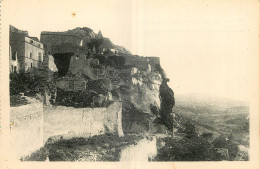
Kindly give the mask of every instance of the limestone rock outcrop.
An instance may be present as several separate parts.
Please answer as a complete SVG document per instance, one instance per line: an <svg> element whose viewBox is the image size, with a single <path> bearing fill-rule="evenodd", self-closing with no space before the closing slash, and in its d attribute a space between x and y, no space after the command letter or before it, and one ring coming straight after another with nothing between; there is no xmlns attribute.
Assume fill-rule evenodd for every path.
<svg viewBox="0 0 260 169"><path fill-rule="evenodd" d="M54 62L57 66L59 78L56 80L57 92L57 103L77 107L100 107L109 105L110 102L117 101L122 101L122 112L123 128L124 132L150 132L153 121L158 117L164 120L167 127L171 129L172 123L171 110L174 105L174 94L167 84L169 80L160 65L160 59L157 57L145 57L133 55L123 47L115 45L107 38L103 37L102 33L95 34L90 28L78 28L64 32L42 32L41 39L44 43L50 43L50 54L54 56ZM103 51L104 48L110 49L110 52ZM113 53L112 48L118 52ZM99 45L100 49L96 49L97 45Z"/></svg>

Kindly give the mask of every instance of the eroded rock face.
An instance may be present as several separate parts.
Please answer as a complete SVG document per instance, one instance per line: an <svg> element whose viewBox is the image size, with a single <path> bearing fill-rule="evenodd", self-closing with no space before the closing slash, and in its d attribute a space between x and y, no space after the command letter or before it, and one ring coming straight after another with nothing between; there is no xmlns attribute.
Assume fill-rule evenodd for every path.
<svg viewBox="0 0 260 169"><path fill-rule="evenodd" d="M49 55L49 61L48 65L49 69L53 72L57 72L58 70L56 64L54 62L54 57L51 55Z"/></svg>
<svg viewBox="0 0 260 169"><path fill-rule="evenodd" d="M91 58L87 59L84 56L80 55L75 55L71 57L70 65L69 69L69 73L72 75L77 75L79 76L83 74L90 78L91 80L95 80L104 78L105 77L100 77L100 73L102 70L102 68L98 69L97 67L95 70L94 66L98 66L99 65L99 61L96 59Z"/></svg>
<svg viewBox="0 0 260 169"><path fill-rule="evenodd" d="M159 115L160 105L161 107L160 93L159 89L162 82L162 77L160 73L153 70L150 64L148 63L142 67L146 67L146 70L140 70L135 67L126 70L122 70L120 75L123 81L120 88L120 92L123 104L123 126L125 131L141 133L139 132L150 132L151 128L151 124L154 119Z"/></svg>
<svg viewBox="0 0 260 169"><path fill-rule="evenodd" d="M175 104L169 104L167 100L172 98L168 98L167 92L171 94L172 90L162 82L165 78L153 65L151 66L146 60L143 67L146 68L141 70L135 67L125 68L121 69L102 65L97 58L87 58L83 55L72 55L68 72L66 76L73 77L74 81L79 81L85 79L86 84L85 93L90 96L88 100L95 103L95 105L102 106L104 101L108 100L111 101L121 100L123 105L123 129L130 132L149 132L151 129L151 125L154 119L158 116L165 117L167 122L168 115L172 108L167 108ZM92 103L83 103L80 100L80 104L87 105ZM60 84L57 82L59 88L62 88ZM88 92L93 92L94 94L87 94ZM167 110L167 114L162 112ZM71 89L66 89L67 91L71 91ZM160 111L163 105L163 111ZM173 94L168 96L173 97ZM170 125L172 123L166 122ZM80 97L83 94L79 94ZM69 86L69 82L67 82Z"/></svg>
<svg viewBox="0 0 260 169"><path fill-rule="evenodd" d="M137 55L132 55L124 48L113 44L108 38L104 38L101 33L95 34L90 28L78 28L64 32L42 32L41 37L42 42L50 44L51 53L54 57L54 61L57 67L59 76L66 78L56 83L61 94L72 98L70 100L57 98L61 102L69 102L71 106L75 105L80 107L89 106L105 106L104 102L122 101L123 113L123 129L130 132L149 132L153 121L156 117L160 117L165 120L166 127L171 128L172 124L170 118L171 110L174 105L174 94L167 84L168 80L165 73L160 65L160 59L157 57L141 57ZM118 53L97 54L94 49L96 43L90 43L97 38L101 38L106 39L101 44L101 48L108 48L115 47ZM65 79L71 79L80 83L73 83ZM74 99L76 103L74 105Z"/></svg>
<svg viewBox="0 0 260 169"><path fill-rule="evenodd" d="M152 132L153 124L152 124L155 118L160 117L163 121L163 125L165 125L168 129L173 130L174 120L172 109L175 104L174 93L167 83L169 80L166 75L164 71L161 67L156 58L152 58L154 60L146 66L146 70L139 70L136 68L132 68L129 74L131 78L129 86L129 92L122 92L123 94L125 106L124 105L123 117L125 125L124 124L124 129L133 132Z"/></svg>
<svg viewBox="0 0 260 169"><path fill-rule="evenodd" d="M159 73L141 71L140 73L136 73L131 76L131 80L132 80L130 96L132 102L136 107L137 108L141 110L142 112L152 114L151 109L151 105L155 106L159 108L160 108L160 104L159 89L160 86L162 81L161 77Z"/></svg>

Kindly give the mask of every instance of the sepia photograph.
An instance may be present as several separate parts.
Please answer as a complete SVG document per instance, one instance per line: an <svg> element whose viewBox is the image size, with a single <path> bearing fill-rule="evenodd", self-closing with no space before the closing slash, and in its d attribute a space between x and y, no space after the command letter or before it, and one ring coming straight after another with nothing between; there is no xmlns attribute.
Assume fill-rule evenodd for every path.
<svg viewBox="0 0 260 169"><path fill-rule="evenodd" d="M1 112L0 135L2 168L18 168L28 164L27 168L34 168L33 164L45 168L45 164L52 168L52 164L84 165L86 161L97 168L107 168L110 164L122 168L138 168L150 166L149 168L184 168L186 164L191 168L211 168L246 167L254 169L259 167L259 12L259 0L222 0L218 1L210 0L164 0L160 1L132 0L91 1L49 0L7 0L1 2Z"/></svg>

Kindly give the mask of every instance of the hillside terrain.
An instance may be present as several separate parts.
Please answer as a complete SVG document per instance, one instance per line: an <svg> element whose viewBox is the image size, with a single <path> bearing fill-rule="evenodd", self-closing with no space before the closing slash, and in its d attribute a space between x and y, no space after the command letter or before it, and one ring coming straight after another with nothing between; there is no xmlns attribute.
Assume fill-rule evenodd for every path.
<svg viewBox="0 0 260 169"><path fill-rule="evenodd" d="M228 140L232 140L232 142L238 146L240 153L244 153L248 154L249 146L249 107L247 102L233 100L215 97L200 96L190 96L176 96L176 104L173 110L181 119L184 123L191 122L195 125L195 129L198 134L202 135L206 133L211 133L213 136L213 141L222 138Z"/></svg>
<svg viewBox="0 0 260 169"><path fill-rule="evenodd" d="M152 161L245 161L249 160L249 108L248 103L214 96L200 95L195 94L191 95L175 95L176 103L172 110L174 115L174 128L172 136L167 136L159 137L157 142L158 154Z"/></svg>
<svg viewBox="0 0 260 169"><path fill-rule="evenodd" d="M187 97L178 97L175 107L173 109L174 112L183 117L187 120L193 121L196 125L199 133L203 133L205 131L221 134L229 136L232 135L234 140L238 143L243 145L247 147L249 146L249 108L247 103L239 101L228 100L208 99L209 100L196 99L191 97L188 100Z"/></svg>

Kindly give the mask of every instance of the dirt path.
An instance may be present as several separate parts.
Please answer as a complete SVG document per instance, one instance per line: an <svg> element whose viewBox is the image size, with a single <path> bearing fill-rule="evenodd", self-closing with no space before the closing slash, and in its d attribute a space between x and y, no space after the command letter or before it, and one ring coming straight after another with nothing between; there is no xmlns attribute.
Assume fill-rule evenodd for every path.
<svg viewBox="0 0 260 169"><path fill-rule="evenodd" d="M157 155L156 138L157 137L154 137L150 139L145 138L140 141L136 144L135 145L131 145L127 147L121 151L120 161L131 161L148 162L150 157L151 159Z"/></svg>

